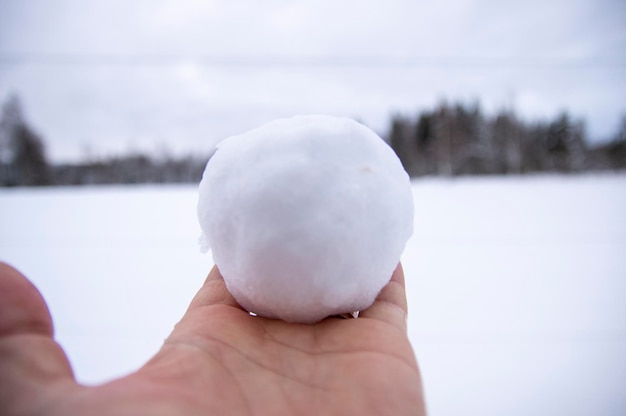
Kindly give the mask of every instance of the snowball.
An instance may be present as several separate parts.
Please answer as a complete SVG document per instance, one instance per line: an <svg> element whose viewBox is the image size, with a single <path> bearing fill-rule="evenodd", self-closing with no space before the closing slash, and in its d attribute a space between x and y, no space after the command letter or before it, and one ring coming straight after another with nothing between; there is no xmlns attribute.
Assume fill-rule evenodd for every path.
<svg viewBox="0 0 626 416"><path fill-rule="evenodd" d="M230 292L243 308L258 315L292 322L313 323L331 315L363 310L371 305L380 291L390 279L413 228L413 203L409 177L392 149L371 130L353 120L319 115L311 115L277 120L241 135L230 137L219 144L216 152L207 164L199 189L198 217L203 234L203 244L210 248Z"/></svg>

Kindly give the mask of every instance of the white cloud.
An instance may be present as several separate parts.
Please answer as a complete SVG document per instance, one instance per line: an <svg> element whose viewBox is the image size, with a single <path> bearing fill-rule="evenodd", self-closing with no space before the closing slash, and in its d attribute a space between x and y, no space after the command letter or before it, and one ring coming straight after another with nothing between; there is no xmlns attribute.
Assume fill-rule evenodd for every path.
<svg viewBox="0 0 626 416"><path fill-rule="evenodd" d="M142 137L145 142L167 141L178 150L204 148L203 143L245 130L272 118L300 112L324 112L358 117L383 132L389 114L395 111L414 113L443 99L481 100L487 109L495 109L512 102L521 113L531 116L547 116L563 109L587 118L593 136L603 138L616 126L619 115L626 112L622 91L626 90L626 26L626 3L616 0L529 1L513 3L493 0L447 0L436 2L352 0L334 1L169 0L147 1L24 0L19 2L0 2L0 52L34 53L35 62L23 66L0 64L0 100L13 91L21 95L32 122L48 140L54 157L66 157L90 141L94 148L120 148L132 137ZM409 67L335 66L331 65L349 57L369 57L375 60L420 58L423 64ZM318 67L269 65L277 58L298 59L329 58L332 64ZM74 65L50 64L42 53L65 53L85 62ZM256 60L257 65L211 65L210 57ZM109 62L111 56L145 59L138 65ZM88 64L95 57L102 65Z"/></svg>

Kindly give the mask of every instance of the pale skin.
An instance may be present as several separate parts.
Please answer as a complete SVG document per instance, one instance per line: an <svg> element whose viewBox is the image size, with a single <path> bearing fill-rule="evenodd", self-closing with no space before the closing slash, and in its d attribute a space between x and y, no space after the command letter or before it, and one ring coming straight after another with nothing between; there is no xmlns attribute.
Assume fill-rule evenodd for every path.
<svg viewBox="0 0 626 416"><path fill-rule="evenodd" d="M53 337L52 321L47 307L39 292L19 271L0 262L0 414L9 415L325 415L424 415L425 409L419 368L407 336L407 306L402 267L398 266L390 282L380 293L375 303L356 319L329 318L315 325L299 325L252 316L239 306L228 291L218 269L213 269L159 352L140 369L128 376L99 386L84 386L77 383L65 354ZM108 357L93 357L104 361Z"/></svg>

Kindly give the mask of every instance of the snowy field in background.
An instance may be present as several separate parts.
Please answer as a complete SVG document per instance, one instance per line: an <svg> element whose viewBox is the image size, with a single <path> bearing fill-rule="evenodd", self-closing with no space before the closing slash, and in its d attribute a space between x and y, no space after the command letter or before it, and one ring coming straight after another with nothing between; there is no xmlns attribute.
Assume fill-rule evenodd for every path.
<svg viewBox="0 0 626 416"><path fill-rule="evenodd" d="M429 179L415 181L416 230L403 256L410 304L409 332L423 373L429 412L432 416L467 414L494 415L614 415L626 413L626 196L626 175L544 176L523 178ZM59 342L65 347L79 380L87 384L102 382L137 369L153 354L181 316L212 265L210 255L201 255L197 247L196 186L116 187L0 190L0 260L11 262L34 281L50 305Z"/></svg>

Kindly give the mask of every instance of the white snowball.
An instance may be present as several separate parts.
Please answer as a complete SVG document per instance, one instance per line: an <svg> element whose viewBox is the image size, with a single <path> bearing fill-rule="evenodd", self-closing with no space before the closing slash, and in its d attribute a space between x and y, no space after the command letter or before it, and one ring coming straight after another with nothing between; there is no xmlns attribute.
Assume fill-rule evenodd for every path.
<svg viewBox="0 0 626 416"><path fill-rule="evenodd" d="M370 129L350 119L313 115L277 120L241 135L231 137L221 142L205 169L199 191L198 215L205 242L209 247L231 293L242 307L261 316L302 323L313 323L331 315L361 310L370 306L381 289L390 279L413 228L413 203L409 178L392 149Z"/></svg>

